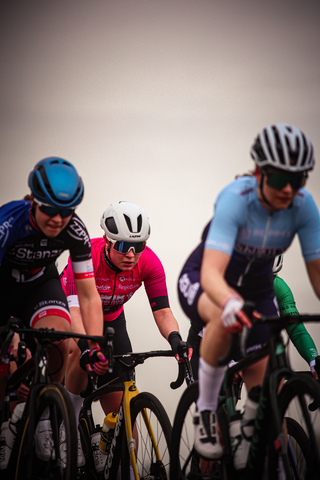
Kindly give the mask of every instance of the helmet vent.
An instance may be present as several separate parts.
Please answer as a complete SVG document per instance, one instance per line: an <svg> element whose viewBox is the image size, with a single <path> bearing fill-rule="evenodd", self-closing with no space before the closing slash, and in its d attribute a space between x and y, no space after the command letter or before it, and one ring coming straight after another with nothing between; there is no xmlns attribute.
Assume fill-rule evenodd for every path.
<svg viewBox="0 0 320 480"><path fill-rule="evenodd" d="M140 214L137 219L138 226L138 230L136 231L140 232L142 228L142 215Z"/></svg>
<svg viewBox="0 0 320 480"><path fill-rule="evenodd" d="M113 217L108 217L107 219L106 217L105 224L108 231L114 234L118 234L118 229L116 225L115 221Z"/></svg>
<svg viewBox="0 0 320 480"><path fill-rule="evenodd" d="M124 213L124 217L129 230L132 233L137 233L141 231L142 225L142 214L138 215L137 220L137 228L136 232L134 232L132 224L130 217L125 214Z"/></svg>

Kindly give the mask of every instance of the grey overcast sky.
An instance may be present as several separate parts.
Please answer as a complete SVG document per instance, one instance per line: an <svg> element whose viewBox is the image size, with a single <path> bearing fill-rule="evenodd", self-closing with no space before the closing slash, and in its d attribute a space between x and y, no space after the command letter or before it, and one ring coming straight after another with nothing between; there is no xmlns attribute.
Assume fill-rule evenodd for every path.
<svg viewBox="0 0 320 480"><path fill-rule="evenodd" d="M266 2L254 0L12 0L0 2L1 117L0 143L1 169L0 204L22 197L27 191L27 175L36 162L46 156L59 155L73 162L84 180L86 193L78 212L85 222L92 237L100 236L99 217L112 201L127 200L140 204L149 213L152 229L149 244L162 260L166 271L171 305L185 337L189 322L179 307L176 291L177 277L186 257L199 240L203 226L212 215L214 200L221 188L238 174L249 170L252 166L248 150L261 127L274 122L288 122L302 128L314 142L316 160L320 159L319 121L320 117L320 61L320 2L316 0L270 0ZM126 307L128 326L135 350L167 347L157 332L144 291L139 291ZM283 277L291 286L301 312L319 311L319 304L308 282L298 244L296 240L285 257ZM172 414L180 392L170 392L168 384L174 368L168 360L168 371L164 367L158 395ZM308 188L320 206L319 167L318 163L308 183ZM150 378L147 365L139 368L147 389ZM319 328L310 327L320 350ZM290 348L296 365L305 365Z"/></svg>

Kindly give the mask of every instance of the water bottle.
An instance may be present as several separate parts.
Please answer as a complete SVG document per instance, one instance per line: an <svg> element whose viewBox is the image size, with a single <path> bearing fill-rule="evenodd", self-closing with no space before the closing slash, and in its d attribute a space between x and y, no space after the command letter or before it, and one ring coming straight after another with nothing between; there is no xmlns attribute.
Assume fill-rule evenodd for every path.
<svg viewBox="0 0 320 480"><path fill-rule="evenodd" d="M99 447L102 452L107 455L109 454L110 449L112 440L114 435L114 431L117 419L117 414L115 413L110 413L104 418L104 423L101 430Z"/></svg>
<svg viewBox="0 0 320 480"><path fill-rule="evenodd" d="M260 396L261 390L261 386L255 386L249 391L245 406L244 412L242 416L241 425L241 437L242 437L240 445L238 447L234 457L234 465L235 469L239 470L245 468L246 464L254 428L254 424L258 407Z"/></svg>
<svg viewBox="0 0 320 480"><path fill-rule="evenodd" d="M12 416L10 420L3 423L1 428L0 439L0 470L7 468L11 453L14 444L15 438L17 433L18 423L22 416L25 406L25 402L24 402L17 405L13 411Z"/></svg>
<svg viewBox="0 0 320 480"><path fill-rule="evenodd" d="M96 468L97 473L101 473L103 470L104 466L106 462L106 455L100 450L99 443L100 445L101 428L98 424L91 435L91 444L94 460L95 470Z"/></svg>

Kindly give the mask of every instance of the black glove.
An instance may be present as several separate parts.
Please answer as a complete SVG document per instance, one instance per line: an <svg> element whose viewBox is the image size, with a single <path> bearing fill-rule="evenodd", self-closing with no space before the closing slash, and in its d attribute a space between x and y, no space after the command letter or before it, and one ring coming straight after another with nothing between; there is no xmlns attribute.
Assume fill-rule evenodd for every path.
<svg viewBox="0 0 320 480"><path fill-rule="evenodd" d="M80 366L85 372L86 370L86 365L90 363L90 359L89 356L90 350L88 342L86 339L81 338L78 343L78 346L81 351L80 360Z"/></svg>
<svg viewBox="0 0 320 480"><path fill-rule="evenodd" d="M189 343L182 340L180 333L176 331L174 331L169 334L168 339L169 342L171 346L173 352L175 356L179 355L179 361L183 361L183 355L186 354L189 358L189 351L191 351L191 348ZM190 356L191 358L191 353Z"/></svg>
<svg viewBox="0 0 320 480"><path fill-rule="evenodd" d="M174 354L175 355L179 354L178 348L179 349L180 342L182 342L182 338L179 332L175 331L173 331L169 334L168 339L168 341L171 347Z"/></svg>

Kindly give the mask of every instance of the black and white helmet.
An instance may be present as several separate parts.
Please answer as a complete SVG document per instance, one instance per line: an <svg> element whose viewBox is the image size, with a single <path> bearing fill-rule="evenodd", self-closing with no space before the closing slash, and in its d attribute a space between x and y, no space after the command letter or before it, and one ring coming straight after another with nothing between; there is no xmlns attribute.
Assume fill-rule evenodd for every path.
<svg viewBox="0 0 320 480"><path fill-rule="evenodd" d="M109 240L132 242L144 242L150 237L150 226L148 217L145 211L134 203L123 201L112 203L101 216L100 225Z"/></svg>
<svg viewBox="0 0 320 480"><path fill-rule="evenodd" d="M313 169L315 163L312 144L309 138L298 128L288 124L278 123L269 126L261 130L255 140L250 152L253 159L260 169L271 167L285 171L289 173L296 173L308 171Z"/></svg>
<svg viewBox="0 0 320 480"><path fill-rule="evenodd" d="M272 272L273 270L273 275L277 275L282 268L283 266L283 255L279 254L281 255L276 256L274 260L273 267Z"/></svg>

